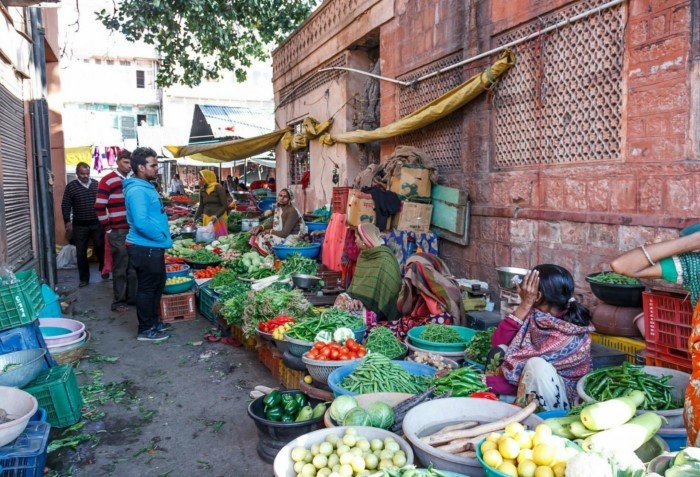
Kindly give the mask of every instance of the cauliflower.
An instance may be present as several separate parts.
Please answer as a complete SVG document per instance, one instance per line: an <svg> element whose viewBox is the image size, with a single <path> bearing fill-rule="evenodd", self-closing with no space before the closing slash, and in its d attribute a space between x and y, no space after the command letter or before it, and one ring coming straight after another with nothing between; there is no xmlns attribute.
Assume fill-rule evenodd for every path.
<svg viewBox="0 0 700 477"><path fill-rule="evenodd" d="M634 452L624 452L618 451L600 454L582 452L573 457L567 462L566 472L565 477L643 477L645 470L643 463Z"/></svg>
<svg viewBox="0 0 700 477"><path fill-rule="evenodd" d="M571 458L567 462L565 477L613 477L612 469L608 460L598 454L581 452Z"/></svg>

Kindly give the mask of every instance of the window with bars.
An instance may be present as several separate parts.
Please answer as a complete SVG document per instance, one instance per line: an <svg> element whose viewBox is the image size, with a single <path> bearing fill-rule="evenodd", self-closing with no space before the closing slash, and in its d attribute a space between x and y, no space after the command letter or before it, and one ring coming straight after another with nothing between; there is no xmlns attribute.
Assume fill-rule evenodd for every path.
<svg viewBox="0 0 700 477"><path fill-rule="evenodd" d="M141 89L145 88L145 72L142 70L137 70L136 73L136 87Z"/></svg>
<svg viewBox="0 0 700 477"><path fill-rule="evenodd" d="M304 173L310 170L310 158L308 144L305 148L290 152L290 161L289 165L290 181L290 185L296 185L300 184ZM295 134L303 132L303 124L300 122L292 125Z"/></svg>

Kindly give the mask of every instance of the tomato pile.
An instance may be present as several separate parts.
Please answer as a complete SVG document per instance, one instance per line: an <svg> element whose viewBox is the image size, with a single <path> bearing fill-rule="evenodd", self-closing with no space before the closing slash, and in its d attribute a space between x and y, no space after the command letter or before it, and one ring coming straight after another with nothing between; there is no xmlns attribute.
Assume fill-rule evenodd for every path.
<svg viewBox="0 0 700 477"><path fill-rule="evenodd" d="M358 344L354 339L350 338L345 341L344 345L334 342L326 343L320 342L316 342L313 347L305 356L310 359L317 360L327 360L331 361L346 360L351 360L360 358L366 356L366 348L362 345Z"/></svg>
<svg viewBox="0 0 700 477"><path fill-rule="evenodd" d="M190 200L189 196L185 195L173 195L169 197L172 201L172 202L189 204Z"/></svg>
<svg viewBox="0 0 700 477"><path fill-rule="evenodd" d="M176 272L180 271L184 269L184 266L180 264L169 264L171 265L166 265L166 272L172 273L170 272Z"/></svg>
<svg viewBox="0 0 700 477"><path fill-rule="evenodd" d="M168 263L185 263L185 259L181 257L177 257L167 254L165 254L165 261Z"/></svg>
<svg viewBox="0 0 700 477"><path fill-rule="evenodd" d="M193 274L195 278L201 279L204 278L213 278L217 273L222 272L227 268L219 266L217 267L210 267L204 268L200 270L195 270Z"/></svg>
<svg viewBox="0 0 700 477"><path fill-rule="evenodd" d="M294 323L294 318L290 316L285 315L281 315L265 322L259 322L258 327L259 330L266 333L272 333L275 329L288 323Z"/></svg>

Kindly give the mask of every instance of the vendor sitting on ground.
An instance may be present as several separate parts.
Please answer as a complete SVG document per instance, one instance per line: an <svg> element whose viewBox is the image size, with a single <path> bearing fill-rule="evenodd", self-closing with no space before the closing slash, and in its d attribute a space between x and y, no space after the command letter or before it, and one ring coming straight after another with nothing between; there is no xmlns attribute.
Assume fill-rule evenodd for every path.
<svg viewBox="0 0 700 477"><path fill-rule="evenodd" d="M544 264L537 266L527 274L518 291L522 302L513 313L506 315L493 334L492 345L505 349L502 362L495 375L486 376L486 383L496 394L516 396L517 404L525 405L526 396L535 392L540 407L550 410L557 409L569 410L576 397L576 385L579 379L590 371L591 330L589 310L574 299L574 280L568 270L556 265Z"/></svg>
<svg viewBox="0 0 700 477"><path fill-rule="evenodd" d="M195 215L195 220L198 220L201 216L203 225L208 225L213 219L222 219L226 224L228 205L228 196L222 185L218 183L215 173L209 170L203 170L199 172L200 197L199 206Z"/></svg>
<svg viewBox="0 0 700 477"><path fill-rule="evenodd" d="M272 218L251 230L251 245L257 248L262 254L270 254L272 251L272 246L282 244L291 235L299 232L304 225L302 216L298 210L292 205L293 195L288 189L282 189L278 194L277 203Z"/></svg>
<svg viewBox="0 0 700 477"><path fill-rule="evenodd" d="M375 225L368 223L362 223L357 227L356 236L356 243L361 252L358 259L351 283L346 293L340 294L335 303L336 307L362 315L370 323L377 320L393 322L398 319L397 299L401 288L401 273L399 264L395 256L382 240L379 229Z"/></svg>
<svg viewBox="0 0 700 477"><path fill-rule="evenodd" d="M689 446L700 446L700 295L700 231L700 227L696 225L681 231L681 238L639 247L629 251L612 262L611 267L615 272L632 277L649 279L660 278L683 286L689 292L690 302L694 308L691 331L688 346L691 355L692 371L691 378L685 392L684 417Z"/></svg>

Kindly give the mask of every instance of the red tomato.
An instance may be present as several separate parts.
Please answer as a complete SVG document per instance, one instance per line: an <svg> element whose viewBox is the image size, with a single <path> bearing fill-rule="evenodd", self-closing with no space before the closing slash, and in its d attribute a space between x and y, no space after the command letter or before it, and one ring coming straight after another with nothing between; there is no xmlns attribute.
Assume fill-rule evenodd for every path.
<svg viewBox="0 0 700 477"><path fill-rule="evenodd" d="M331 355L331 348L329 347L324 347L321 351L321 355L326 358L330 357Z"/></svg>
<svg viewBox="0 0 700 477"><path fill-rule="evenodd" d="M325 347L324 343L320 342L316 342L313 346L314 349L321 350Z"/></svg>
<svg viewBox="0 0 700 477"><path fill-rule="evenodd" d="M356 341L352 338L350 338L345 341L345 347L347 347L347 349L351 351L355 351L356 350L358 345Z"/></svg>
<svg viewBox="0 0 700 477"><path fill-rule="evenodd" d="M365 351L364 347L360 347L360 349L358 349L357 353L356 353L358 357L364 357L366 354L366 349Z"/></svg>
<svg viewBox="0 0 700 477"><path fill-rule="evenodd" d="M338 349L332 349L330 355L331 359L334 360L338 360L339 358L340 353Z"/></svg>

